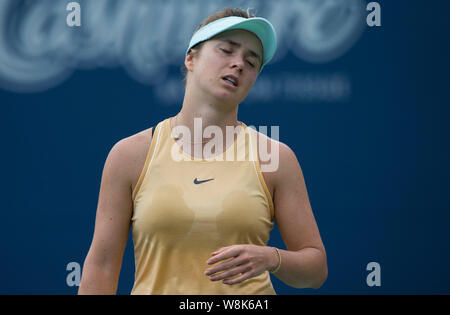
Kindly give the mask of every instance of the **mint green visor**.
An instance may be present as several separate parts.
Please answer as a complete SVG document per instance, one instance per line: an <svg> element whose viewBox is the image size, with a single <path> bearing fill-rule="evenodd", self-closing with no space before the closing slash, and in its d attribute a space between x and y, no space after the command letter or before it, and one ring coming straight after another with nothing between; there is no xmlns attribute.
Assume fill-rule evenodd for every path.
<svg viewBox="0 0 450 315"><path fill-rule="evenodd" d="M273 57L276 51L277 45L276 33L271 23L266 19L257 17L251 18L245 18L234 16L219 19L204 26L194 33L189 44L186 54L187 55L190 49L200 43L210 39L216 35L228 30L239 29L243 29L254 33L261 41L263 48L263 60L260 72L261 72L263 68Z"/></svg>

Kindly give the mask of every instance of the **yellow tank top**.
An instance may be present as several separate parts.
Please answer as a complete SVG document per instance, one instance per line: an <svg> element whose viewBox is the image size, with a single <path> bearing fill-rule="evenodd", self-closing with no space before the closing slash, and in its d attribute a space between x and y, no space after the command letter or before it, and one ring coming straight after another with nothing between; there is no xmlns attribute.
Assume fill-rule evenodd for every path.
<svg viewBox="0 0 450 315"><path fill-rule="evenodd" d="M256 131L241 122L242 127L233 144L217 157L209 159L193 158L181 149L173 136L170 122L172 118L167 118L154 128L153 137L144 166L132 195L134 205L132 217L132 231L135 259L135 280L131 294L172 294L213 295L275 294L268 271L235 285L224 284L220 281L211 281L204 273L210 266L206 262L214 251L226 246L241 244L267 245L273 225L274 213L273 202L262 175L258 158L256 142ZM173 158L173 152L177 152L186 158L177 160ZM229 150L234 150L235 158L230 162L229 155Z"/></svg>

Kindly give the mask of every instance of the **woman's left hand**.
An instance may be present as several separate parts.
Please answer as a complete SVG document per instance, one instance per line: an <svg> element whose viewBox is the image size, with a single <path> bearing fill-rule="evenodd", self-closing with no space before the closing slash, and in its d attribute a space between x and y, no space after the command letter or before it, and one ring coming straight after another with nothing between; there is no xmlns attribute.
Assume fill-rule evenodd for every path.
<svg viewBox="0 0 450 315"><path fill-rule="evenodd" d="M224 247L213 253L211 258L207 262L207 264L211 265L223 260L228 260L206 270L205 275L210 276L210 280L213 281L223 280L223 284L235 284L259 275L265 271L273 269L277 264L278 255L273 247L246 244L244 245L235 245ZM241 274L240 276L236 277L234 276ZM222 272L219 274L215 273Z"/></svg>

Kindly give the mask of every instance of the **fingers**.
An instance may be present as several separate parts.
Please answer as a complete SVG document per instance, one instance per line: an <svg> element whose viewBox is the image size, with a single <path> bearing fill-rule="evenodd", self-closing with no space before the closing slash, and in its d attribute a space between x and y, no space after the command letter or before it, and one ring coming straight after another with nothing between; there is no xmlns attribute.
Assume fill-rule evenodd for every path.
<svg viewBox="0 0 450 315"><path fill-rule="evenodd" d="M228 279L245 272L249 270L248 266L242 265L241 266L237 266L234 268L230 270L225 271L219 274L216 274L210 277L210 280L213 281L217 281L227 279L225 280L230 280L232 279Z"/></svg>
<svg viewBox="0 0 450 315"><path fill-rule="evenodd" d="M217 265L210 268L205 271L205 275L209 276L222 271L230 269L234 267L244 265L248 263L250 261L244 257L237 256L237 257L232 258L223 262L223 263Z"/></svg>
<svg viewBox="0 0 450 315"><path fill-rule="evenodd" d="M229 246L227 247L223 247L216 251L212 253L212 256L214 256L220 253L229 248L231 247Z"/></svg>
<svg viewBox="0 0 450 315"><path fill-rule="evenodd" d="M224 284L231 285L239 283L249 278L250 276L250 274L248 273L243 273L242 275L233 279L225 279L223 282Z"/></svg>
<svg viewBox="0 0 450 315"><path fill-rule="evenodd" d="M238 246L232 246L230 247L226 247L219 250L211 254L214 256L207 260L207 264L211 264L210 265L214 264L219 261L238 256L240 252L240 247Z"/></svg>
<svg viewBox="0 0 450 315"><path fill-rule="evenodd" d="M205 275L210 276L210 281L216 281L223 280L223 284L235 284L243 281L251 277L251 272L252 268L249 264L248 255L239 255L245 251L246 247L242 245L235 245L221 248L211 254L212 257L207 260L207 264L212 265L220 261L226 261L205 271ZM240 276L233 279L229 279L240 274Z"/></svg>
<svg viewBox="0 0 450 315"><path fill-rule="evenodd" d="M221 264L208 269L205 271L205 275L212 275L218 272L229 269L237 265L239 265L239 262L236 261L236 259L232 259L234 260L230 260Z"/></svg>

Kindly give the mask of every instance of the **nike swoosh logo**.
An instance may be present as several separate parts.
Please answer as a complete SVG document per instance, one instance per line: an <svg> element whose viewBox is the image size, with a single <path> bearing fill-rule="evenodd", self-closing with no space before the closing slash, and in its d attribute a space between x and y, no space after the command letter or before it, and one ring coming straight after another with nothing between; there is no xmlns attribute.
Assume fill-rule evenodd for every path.
<svg viewBox="0 0 450 315"><path fill-rule="evenodd" d="M194 180L194 184L199 184L213 180L214 178L209 179L205 180L198 180L196 177Z"/></svg>

